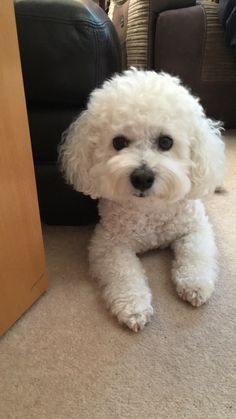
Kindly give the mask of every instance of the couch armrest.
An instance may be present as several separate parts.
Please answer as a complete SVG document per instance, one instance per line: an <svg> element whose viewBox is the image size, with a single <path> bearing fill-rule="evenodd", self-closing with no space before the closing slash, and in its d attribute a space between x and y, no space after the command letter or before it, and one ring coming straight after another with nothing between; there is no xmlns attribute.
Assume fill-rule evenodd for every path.
<svg viewBox="0 0 236 419"><path fill-rule="evenodd" d="M112 74L121 70L120 47L116 31L107 15L94 1L88 0L79 1L69 0L55 0L51 1L39 0L14 0L18 37L27 103L80 108L84 107L90 92Z"/></svg>
<svg viewBox="0 0 236 419"><path fill-rule="evenodd" d="M111 0L109 11L109 17L113 22L119 37L122 49L122 59L123 69L133 66L145 69L153 67L153 45L155 33L155 24L158 14L168 10L185 8L197 5L196 4L196 0Z"/></svg>
<svg viewBox="0 0 236 419"><path fill-rule="evenodd" d="M147 57L148 67L152 68L154 64L154 50L153 52L154 44L155 30L156 26L157 16L162 13L171 10L176 10L188 8L195 6L197 4L196 0L150 0L149 18L148 33L148 53Z"/></svg>
<svg viewBox="0 0 236 419"><path fill-rule="evenodd" d="M167 10L183 8L190 7L196 5L196 0L151 0L150 3L150 11L153 13L157 14Z"/></svg>
<svg viewBox="0 0 236 419"><path fill-rule="evenodd" d="M206 34L206 24L204 10L199 3L199 5L192 7L173 10L168 10L161 12L155 22L155 27L152 35L154 39L153 47L153 68L157 71L164 71L180 77L186 85L190 86L193 90L197 91L202 71L202 65L204 50L204 45Z"/></svg>

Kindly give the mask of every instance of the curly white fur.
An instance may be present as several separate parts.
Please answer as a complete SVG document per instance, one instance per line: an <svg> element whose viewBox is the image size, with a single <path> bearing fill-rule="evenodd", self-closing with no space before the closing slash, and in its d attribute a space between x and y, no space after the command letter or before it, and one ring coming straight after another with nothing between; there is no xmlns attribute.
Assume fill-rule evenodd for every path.
<svg viewBox="0 0 236 419"><path fill-rule="evenodd" d="M172 271L172 276L179 296L193 305L198 306L205 302L213 292L217 274L216 249L213 231L199 198L213 191L222 184L224 168L224 147L220 133L220 124L207 119L199 102L177 79L166 74L132 69L105 82L103 86L92 93L87 108L70 127L60 148L61 165L68 182L74 185L75 189L83 192L94 198L100 198L99 209L101 218L91 242L89 253L91 272L99 280L105 301L113 314L123 323L135 331L142 329L152 316L151 294L145 273L136 254L140 253L152 248L172 246L175 256ZM154 175L154 183L146 190L141 192L131 183L131 174L140 167L149 168ZM173 140L173 146L167 151L158 148L158 139L162 136L167 136ZM114 147L112 139L118 136L126 137L128 145L118 152Z"/></svg>

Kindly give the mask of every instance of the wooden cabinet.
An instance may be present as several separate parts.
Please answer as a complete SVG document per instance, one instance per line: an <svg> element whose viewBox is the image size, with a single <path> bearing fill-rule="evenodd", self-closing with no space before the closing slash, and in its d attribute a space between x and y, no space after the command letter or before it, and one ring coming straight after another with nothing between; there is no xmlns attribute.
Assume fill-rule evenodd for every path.
<svg viewBox="0 0 236 419"><path fill-rule="evenodd" d="M31 148L24 93L13 4L13 0L1 0L0 11L0 334L3 334L44 291L47 287L47 275L45 267L45 260L35 182Z"/></svg>

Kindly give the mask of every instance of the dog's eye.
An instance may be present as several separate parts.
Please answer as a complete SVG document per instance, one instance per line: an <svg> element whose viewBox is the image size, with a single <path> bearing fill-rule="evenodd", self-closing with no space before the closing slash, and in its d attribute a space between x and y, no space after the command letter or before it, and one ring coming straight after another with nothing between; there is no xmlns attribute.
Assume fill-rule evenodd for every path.
<svg viewBox="0 0 236 419"><path fill-rule="evenodd" d="M113 139L113 147L118 151L122 150L124 148L128 147L129 143L128 139L126 137L122 136L118 136L114 138Z"/></svg>
<svg viewBox="0 0 236 419"><path fill-rule="evenodd" d="M162 151L167 151L172 147L173 143L173 139L171 137L163 135L164 136L160 136L158 140L158 145L159 149L164 150Z"/></svg>

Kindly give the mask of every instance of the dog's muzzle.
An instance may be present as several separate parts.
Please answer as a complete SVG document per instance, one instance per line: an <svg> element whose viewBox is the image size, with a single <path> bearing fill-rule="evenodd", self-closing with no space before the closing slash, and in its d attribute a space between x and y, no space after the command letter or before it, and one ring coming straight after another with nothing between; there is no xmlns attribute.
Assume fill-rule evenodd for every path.
<svg viewBox="0 0 236 419"><path fill-rule="evenodd" d="M154 182L155 176L152 170L144 166L141 167L136 169L131 173L130 178L131 183L135 189L139 190L139 191L143 192L151 188Z"/></svg>

